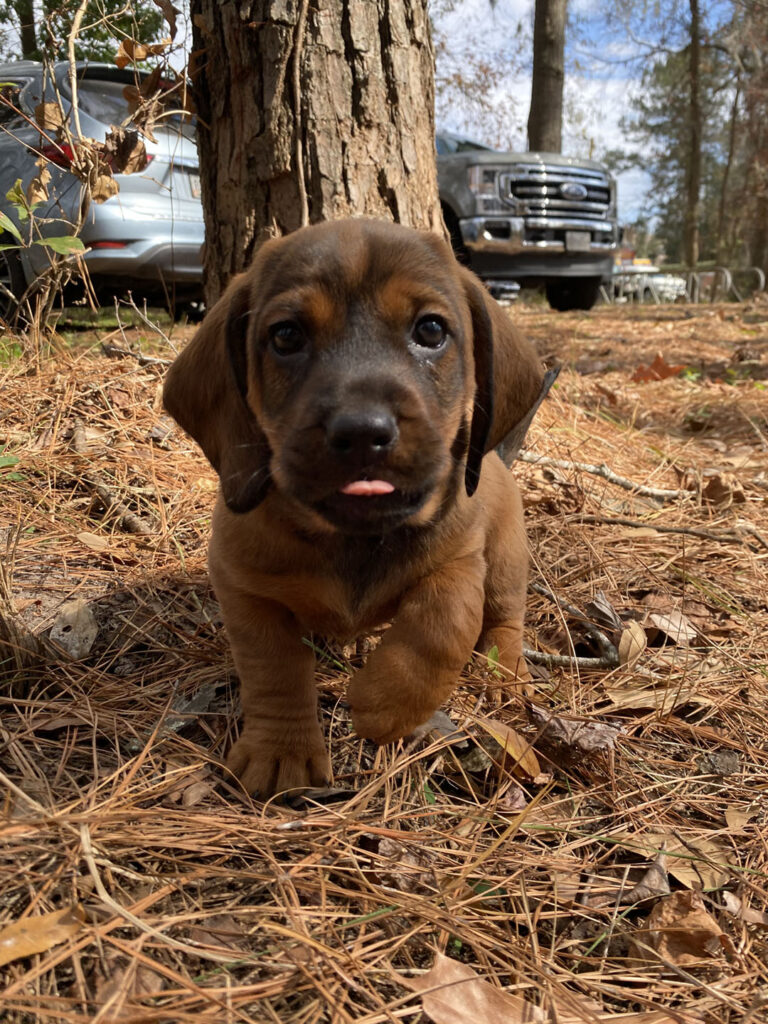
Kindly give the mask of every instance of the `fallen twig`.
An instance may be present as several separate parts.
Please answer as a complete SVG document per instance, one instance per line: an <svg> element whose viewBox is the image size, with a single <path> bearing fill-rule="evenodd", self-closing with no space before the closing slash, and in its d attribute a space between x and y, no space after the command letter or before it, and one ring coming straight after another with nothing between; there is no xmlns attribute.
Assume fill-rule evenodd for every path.
<svg viewBox="0 0 768 1024"><path fill-rule="evenodd" d="M133 358L137 360L140 366L152 366L157 365L165 367L171 364L173 360L145 355L139 351L135 352L107 342L102 342L101 347L104 354L111 358Z"/></svg>
<svg viewBox="0 0 768 1024"><path fill-rule="evenodd" d="M614 667L619 664L619 656L616 647L606 635L593 624L589 618L579 609L554 594L545 586L535 582L530 584L530 589L549 600L557 607L566 611L584 625L586 633L597 645L601 653L600 658L579 658L567 656L548 656L552 657L565 657L568 664L575 661L580 664L590 662L589 667ZM598 661L599 665L590 664Z"/></svg>
<svg viewBox="0 0 768 1024"><path fill-rule="evenodd" d="M101 502L107 511L114 512L118 517L118 525L126 532L136 535L147 536L152 533L152 527L143 519L128 508L114 493L111 488L97 478L87 474L83 474L77 477L78 481L87 487ZM84 455L87 451L87 443L84 425L80 419L76 419L71 439L72 447L77 454Z"/></svg>
<svg viewBox="0 0 768 1024"><path fill-rule="evenodd" d="M688 535L718 542L736 542L747 546L754 551L759 550L736 532L732 531L714 532L692 527L675 527L662 525L651 522L620 517L606 517L594 515L580 515L578 521L588 524L620 525L635 528L650 528L662 533ZM748 526L743 526L744 531L756 537L764 547L768 548L768 543L755 528Z"/></svg>
<svg viewBox="0 0 768 1024"><path fill-rule="evenodd" d="M671 500L693 496L693 492L681 489L652 488L615 474L605 463L598 465L551 458L528 452L520 452L517 457L520 461L545 467L585 472L598 476L615 485L642 496L652 497L664 500Z"/></svg>

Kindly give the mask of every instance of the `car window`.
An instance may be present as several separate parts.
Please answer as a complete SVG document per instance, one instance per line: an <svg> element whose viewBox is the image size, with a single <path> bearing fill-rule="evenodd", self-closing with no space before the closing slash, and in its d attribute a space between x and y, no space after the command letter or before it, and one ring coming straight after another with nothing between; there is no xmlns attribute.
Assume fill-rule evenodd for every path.
<svg viewBox="0 0 768 1024"><path fill-rule="evenodd" d="M128 121L135 109L135 102L131 100L131 94L135 94L135 86L126 81L82 77L78 85L78 100L81 110L101 123L108 125L119 125ZM154 127L177 133L193 138L195 118L184 116L172 109L179 106L177 95L169 93L169 101L166 109Z"/></svg>
<svg viewBox="0 0 768 1024"><path fill-rule="evenodd" d="M78 97L81 110L95 119L106 124L120 124L131 116L132 110L131 106L124 96L125 84L121 82L83 79L78 84Z"/></svg>

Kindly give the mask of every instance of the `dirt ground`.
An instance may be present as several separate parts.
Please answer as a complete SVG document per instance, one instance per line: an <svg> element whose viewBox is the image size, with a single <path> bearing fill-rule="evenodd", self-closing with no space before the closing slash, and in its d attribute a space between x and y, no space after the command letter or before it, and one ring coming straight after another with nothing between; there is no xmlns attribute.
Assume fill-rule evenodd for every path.
<svg viewBox="0 0 768 1024"><path fill-rule="evenodd" d="M297 1022L492 1024L498 1022L759 1023L768 1011L768 303L750 305L602 307L589 314L553 314L539 306L516 305L510 313L562 375L536 418L516 473L523 489L533 558L526 641L536 679L536 696L499 701L493 665L477 657L446 710L459 734L433 734L420 745L375 749L352 734L343 697L347 678L364 656L366 641L338 651L316 638L321 717L332 744L334 787L293 807L253 803L219 767L237 729L237 693L229 654L205 571L205 548L216 482L198 449L163 415L159 395L169 347L133 332L134 353L105 355L97 341L52 355L36 368L19 358L0 368L0 974L2 1022Z"/></svg>

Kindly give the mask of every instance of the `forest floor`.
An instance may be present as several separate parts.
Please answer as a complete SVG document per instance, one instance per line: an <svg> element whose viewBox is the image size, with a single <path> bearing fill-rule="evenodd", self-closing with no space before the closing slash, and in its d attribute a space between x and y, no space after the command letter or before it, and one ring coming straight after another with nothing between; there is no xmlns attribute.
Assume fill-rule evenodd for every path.
<svg viewBox="0 0 768 1024"><path fill-rule="evenodd" d="M587 314L553 314L539 306L516 305L509 312L562 374L535 420L516 471L524 496L533 559L526 642L537 656L535 697L497 703L493 666L476 659L446 710L460 733L377 750L351 733L343 692L365 645L320 653L318 679L323 725L332 742L335 788L293 807L251 802L219 767L237 729L237 696L227 644L206 578L205 551L216 481L199 451L161 412L162 361L140 360L138 329L118 343L136 342L135 354L104 355L96 336L33 365L15 358L0 368L0 625L6 632L0 703L0 997L3 1024L114 1022L196 1024L432 1021L439 1024L615 1022L621 1024L760 1023L768 1011L768 304L602 308ZM173 353L156 340L144 348L165 360Z"/></svg>

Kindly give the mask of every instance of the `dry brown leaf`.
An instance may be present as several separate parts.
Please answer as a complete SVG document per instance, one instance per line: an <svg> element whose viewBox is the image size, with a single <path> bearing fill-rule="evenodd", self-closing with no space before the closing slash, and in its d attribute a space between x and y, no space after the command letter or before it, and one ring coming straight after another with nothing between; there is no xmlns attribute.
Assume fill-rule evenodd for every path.
<svg viewBox="0 0 768 1024"><path fill-rule="evenodd" d="M79 660L88 655L98 634L98 627L93 612L87 603L79 598L63 603L59 608L56 620L50 630L50 639L58 646L66 651L72 659Z"/></svg>
<svg viewBox="0 0 768 1024"><path fill-rule="evenodd" d="M732 504L738 504L746 502L746 496L742 485L734 474L716 472L710 476L706 485L702 490L702 496L704 500L722 507L728 507Z"/></svg>
<svg viewBox="0 0 768 1024"><path fill-rule="evenodd" d="M535 1005L520 997L507 993L481 978L471 967L438 953L433 966L428 972L417 978L402 978L403 984L414 991L422 993L422 1005L424 1012L434 1024L544 1024L548 1016Z"/></svg>
<svg viewBox="0 0 768 1024"><path fill-rule="evenodd" d="M727 912L745 923L754 925L768 929L768 913L745 906L740 898L731 892L723 892L722 897L724 906Z"/></svg>
<svg viewBox="0 0 768 1024"><path fill-rule="evenodd" d="M229 914L217 914L206 918L198 925L190 927L187 934L190 940L197 944L210 947L223 947L238 950L246 949L247 930L236 918Z"/></svg>
<svg viewBox="0 0 768 1024"><path fill-rule="evenodd" d="M83 531L77 534L77 539L86 546L92 550L99 552L104 552L108 550L110 546L110 540L103 536Z"/></svg>
<svg viewBox="0 0 768 1024"><path fill-rule="evenodd" d="M199 803L214 791L213 785L206 781L199 781L187 787L183 792L181 798L181 802L183 807L187 808L195 806Z"/></svg>
<svg viewBox="0 0 768 1024"><path fill-rule="evenodd" d="M36 124L42 129L47 132L55 132L64 126L66 119L64 116L60 105L56 102L48 101L39 104L35 107L34 114Z"/></svg>
<svg viewBox="0 0 768 1024"><path fill-rule="evenodd" d="M728 807L725 812L725 818L728 828L738 832L743 831L745 827L756 813L754 809L743 809L732 807Z"/></svg>
<svg viewBox="0 0 768 1024"><path fill-rule="evenodd" d="M513 728L497 720L478 717L475 722L483 729L500 745L513 762L511 766L512 771L534 779L542 773L539 762L528 740Z"/></svg>
<svg viewBox="0 0 768 1024"><path fill-rule="evenodd" d="M74 935L82 929L84 922L84 913L81 905L77 904L50 913L24 918L14 922L0 930L0 966L4 965L20 958L47 951Z"/></svg>
<svg viewBox="0 0 768 1024"><path fill-rule="evenodd" d="M698 637L698 630L684 614L677 610L672 610L666 613L651 613L648 618L655 630L653 634L648 630L648 636L651 641L655 639L658 632L662 633L677 645L687 646Z"/></svg>
<svg viewBox="0 0 768 1024"><path fill-rule="evenodd" d="M48 186L51 180L51 176L50 172L46 166L42 166L37 176L31 179L26 189L26 197L30 206L47 201L49 197Z"/></svg>
<svg viewBox="0 0 768 1024"><path fill-rule="evenodd" d="M684 364L672 366L668 364L661 353L657 353L652 363L647 367L642 365L638 366L630 379L634 382L642 382L659 381L671 377L676 376L686 368Z"/></svg>
<svg viewBox="0 0 768 1024"><path fill-rule="evenodd" d="M171 39L172 40L176 37L177 25L176 21L177 17L180 13L180 9L176 7L168 0L154 0L155 5L160 8L169 27Z"/></svg>
<svg viewBox="0 0 768 1024"><path fill-rule="evenodd" d="M696 964L722 954L723 946L721 941L722 931L714 918L706 909L700 893L693 891L680 891L660 900L652 910L643 929L638 929L636 935L640 943L638 950L642 958L649 959L649 953L642 945L648 945L665 960L679 966Z"/></svg>
<svg viewBox="0 0 768 1024"><path fill-rule="evenodd" d="M114 61L117 66L122 69L132 63L137 63L145 60L149 55L161 55L173 41L168 37L156 44L144 44L132 39L121 39Z"/></svg>
<svg viewBox="0 0 768 1024"><path fill-rule="evenodd" d="M92 201L98 204L102 204L119 192L119 185L115 180L111 173L99 173L91 189L91 197Z"/></svg>
<svg viewBox="0 0 768 1024"><path fill-rule="evenodd" d="M407 846L385 836L378 842L378 854L381 859L376 861L376 872L382 884L406 893L416 893L426 895L434 895L439 890L431 860L426 852Z"/></svg>
<svg viewBox="0 0 768 1024"><path fill-rule="evenodd" d="M621 902L625 904L634 904L649 899L668 894L670 890L665 852L661 852L654 860L639 882L624 896Z"/></svg>
<svg viewBox="0 0 768 1024"><path fill-rule="evenodd" d="M140 173L146 169L148 161L145 144L137 132L122 128L113 128L106 135L103 145L103 152L113 173L129 174Z"/></svg>
<svg viewBox="0 0 768 1024"><path fill-rule="evenodd" d="M651 859L655 859L662 850L666 853L666 866L668 873L690 888L716 889L725 884L730 876L727 852L716 840L696 836L691 838L685 837L685 841L672 834L656 832L645 832L640 834L616 833L613 838L623 842L631 849L638 850Z"/></svg>
<svg viewBox="0 0 768 1024"><path fill-rule="evenodd" d="M555 716L549 716L532 706L529 710L529 715L540 730L539 741L559 747L569 748L570 752L579 756L586 754L605 754L614 750L617 737L625 731L622 726L598 721L574 721Z"/></svg>
<svg viewBox="0 0 768 1024"><path fill-rule="evenodd" d="M615 709L657 710L661 715L669 715L675 708L689 704L706 706L712 703L711 698L698 692L696 684L690 682L673 688L650 689L646 687L606 686L606 693Z"/></svg>
<svg viewBox="0 0 768 1024"><path fill-rule="evenodd" d="M161 993L166 983L164 978L144 964L135 962L128 967L120 965L113 968L97 987L94 996L94 1003L101 1008L110 1003L106 1016L98 1013L98 1019L106 1024L123 1020L135 1020L135 1009L124 1006L125 1002L140 999L145 996L157 995Z"/></svg>
<svg viewBox="0 0 768 1024"><path fill-rule="evenodd" d="M622 633L619 642L618 651L621 664L631 666L636 662L647 646L647 637L641 625L632 619Z"/></svg>

